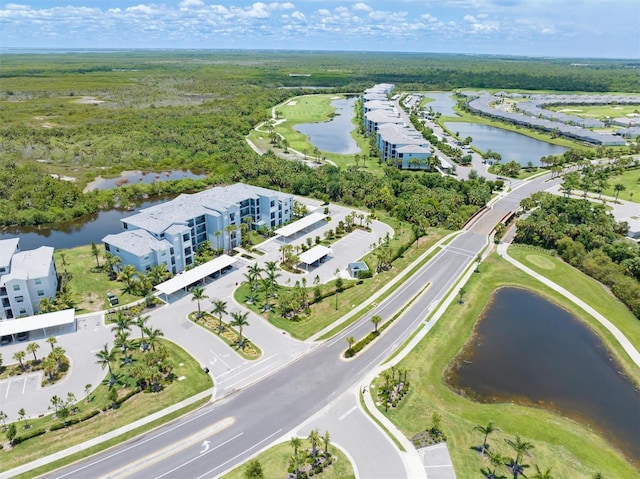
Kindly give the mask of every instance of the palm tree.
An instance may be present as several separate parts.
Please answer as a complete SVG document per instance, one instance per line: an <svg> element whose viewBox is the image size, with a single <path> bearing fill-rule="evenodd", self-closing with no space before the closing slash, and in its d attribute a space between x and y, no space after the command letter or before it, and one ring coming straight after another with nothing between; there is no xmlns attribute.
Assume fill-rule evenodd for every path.
<svg viewBox="0 0 640 479"><path fill-rule="evenodd" d="M328 430L327 430L322 438L322 441L324 445L324 453L325 459L329 457L328 449L330 441L330 435Z"/></svg>
<svg viewBox="0 0 640 479"><path fill-rule="evenodd" d="M209 297L205 294L203 286L195 286L189 291L192 295L191 301L197 301L198 309L197 319L200 319L202 315L201 309L200 300L208 299Z"/></svg>
<svg viewBox="0 0 640 479"><path fill-rule="evenodd" d="M483 442L481 449L481 455L484 456L485 451L487 447L487 440L489 435L494 432L500 430L494 425L494 421L489 421L489 423L485 426L480 425L476 425L472 430L477 431L484 435Z"/></svg>
<svg viewBox="0 0 640 479"><path fill-rule="evenodd" d="M551 469L553 468L549 468L543 471L540 469L538 465L535 466L536 471L534 475L530 477L532 478L530 479L553 479L553 477L551 474Z"/></svg>
<svg viewBox="0 0 640 479"><path fill-rule="evenodd" d="M49 313L55 311L56 307L55 302L53 301L49 298L42 298L39 303L39 312L42 313Z"/></svg>
<svg viewBox="0 0 640 479"><path fill-rule="evenodd" d="M258 281L261 277L262 270L257 263L248 267L247 273L244 275L250 288L249 299L250 304L255 302L255 294L257 290L258 286Z"/></svg>
<svg viewBox="0 0 640 479"><path fill-rule="evenodd" d="M135 326L139 327L142 341L144 342L144 335L147 321L150 319L150 316L146 316L138 315L135 321Z"/></svg>
<svg viewBox="0 0 640 479"><path fill-rule="evenodd" d="M377 334L378 332L378 326L382 319L379 315L374 315L371 319L370 321L373 323L374 327L374 334Z"/></svg>
<svg viewBox="0 0 640 479"><path fill-rule="evenodd" d="M54 375L57 369L58 364L55 358L51 354L44 358L42 364L43 372L49 377L49 381L52 382L54 378Z"/></svg>
<svg viewBox="0 0 640 479"><path fill-rule="evenodd" d="M127 356L127 351L130 347L130 332L126 331L127 330L122 330L117 333L114 345L122 348L123 355L126 363L128 363L130 359L128 355Z"/></svg>
<svg viewBox="0 0 640 479"><path fill-rule="evenodd" d="M52 352L54 350L54 346L57 342L57 340L55 337L51 336L46 339L46 342L50 344Z"/></svg>
<svg viewBox="0 0 640 479"><path fill-rule="evenodd" d="M170 274L167 270L165 265L166 264L162 263L154 266L149 270L148 276L154 286L155 285L160 284L168 278Z"/></svg>
<svg viewBox="0 0 640 479"><path fill-rule="evenodd" d="M233 239L232 236L237 230L237 228L235 224L228 224L224 229L227 234L229 239L228 244L228 250L232 250L235 245L232 242Z"/></svg>
<svg viewBox="0 0 640 479"><path fill-rule="evenodd" d="M312 448L312 452L313 464L316 464L317 449L320 444L321 440L319 433L317 429L313 429L310 433L308 437L308 439L310 443Z"/></svg>
<svg viewBox="0 0 640 479"><path fill-rule="evenodd" d="M297 478L299 475L299 465L298 450L301 446L302 445L302 441L300 438L296 437L292 437L289 444L294 450L294 472Z"/></svg>
<svg viewBox="0 0 640 479"><path fill-rule="evenodd" d="M37 362L38 360L36 355L36 351L40 348L39 344L35 342L32 342L27 345L26 350L28 353L32 353L34 358L34 362Z"/></svg>
<svg viewBox="0 0 640 479"><path fill-rule="evenodd" d="M18 351L13 354L13 359L18 361L20 364L21 369L25 370L24 369L23 360L24 359L26 354L25 353L24 351Z"/></svg>
<svg viewBox="0 0 640 479"><path fill-rule="evenodd" d="M98 268L100 267L99 260L99 253L98 248L93 240L91 243L91 250L93 255L95 256L97 267Z"/></svg>
<svg viewBox="0 0 640 479"><path fill-rule="evenodd" d="M227 303L222 300L215 300L213 303L213 314L217 315L219 323L219 327L218 330L220 336L223 331L223 325L222 316L227 314Z"/></svg>
<svg viewBox="0 0 640 479"><path fill-rule="evenodd" d="M249 326L248 317L248 312L232 312L231 314L232 320L230 324L234 327L238 327L238 347L244 349L244 342L242 334L244 326Z"/></svg>
<svg viewBox="0 0 640 479"><path fill-rule="evenodd" d="M616 183L613 188L615 193L615 200L617 203L618 199L619 193L626 190L626 186L624 184L620 183Z"/></svg>
<svg viewBox="0 0 640 479"><path fill-rule="evenodd" d="M498 473L495 468L491 469L489 467L485 467L480 470L480 471L485 479L508 479L505 475Z"/></svg>
<svg viewBox="0 0 640 479"><path fill-rule="evenodd" d="M511 470L513 475L513 479L517 479L519 475L524 476L524 468L530 467L528 465L522 464L523 455L535 447L532 443L528 442L522 440L519 435L516 435L515 440L505 439L505 442L516 452L516 456L514 459L510 459L506 464Z"/></svg>
<svg viewBox="0 0 640 479"><path fill-rule="evenodd" d="M117 280L123 282L125 285L125 290L128 294L132 292L133 285L135 278L137 275L137 271L133 265L127 265L117 274Z"/></svg>
<svg viewBox="0 0 640 479"><path fill-rule="evenodd" d="M348 352L349 352L351 356L353 353L352 347L356 340L353 336L349 336L345 338L349 346L348 347Z"/></svg>
<svg viewBox="0 0 640 479"><path fill-rule="evenodd" d="M115 317L114 321L115 325L111 327L111 332L121 332L126 330L130 330L133 319L126 314L123 310L118 310Z"/></svg>
<svg viewBox="0 0 640 479"><path fill-rule="evenodd" d="M148 344L149 344L155 353L155 345L159 343L160 338L164 335L163 331L158 328L149 327L144 330L147 335Z"/></svg>
<svg viewBox="0 0 640 479"><path fill-rule="evenodd" d="M108 348L108 343L105 343L102 350L95 354L98 360L96 362L101 365L103 370L107 366L111 378L113 378L113 372L111 367L111 363L116 360L116 353Z"/></svg>
<svg viewBox="0 0 640 479"><path fill-rule="evenodd" d="M220 242L220 238L222 235L223 234L222 231L218 230L217 229L214 233L215 238L216 236L217 250L219 250L221 249Z"/></svg>

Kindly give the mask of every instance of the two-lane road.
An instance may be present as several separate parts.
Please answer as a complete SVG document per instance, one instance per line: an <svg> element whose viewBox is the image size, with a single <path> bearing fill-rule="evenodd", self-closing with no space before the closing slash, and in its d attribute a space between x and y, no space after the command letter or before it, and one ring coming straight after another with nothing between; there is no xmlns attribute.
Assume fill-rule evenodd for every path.
<svg viewBox="0 0 640 479"><path fill-rule="evenodd" d="M57 472L51 477L68 478L128 477L151 478L172 477L193 478L213 477L244 461L256 452L298 426L355 384L403 343L449 290L486 244L487 234L499 219L516 208L521 198L542 188L542 180L537 180L526 184L499 201L466 231L441 250L435 257L372 311L329 341L319 345L295 362L236 394L147 434ZM347 345L346 336L362 337L371 330L370 317L378 313L385 321L398 311L421 291L428 282L428 287L378 340L351 360L346 361L341 357ZM206 428L225 423L225 428L208 433Z"/></svg>

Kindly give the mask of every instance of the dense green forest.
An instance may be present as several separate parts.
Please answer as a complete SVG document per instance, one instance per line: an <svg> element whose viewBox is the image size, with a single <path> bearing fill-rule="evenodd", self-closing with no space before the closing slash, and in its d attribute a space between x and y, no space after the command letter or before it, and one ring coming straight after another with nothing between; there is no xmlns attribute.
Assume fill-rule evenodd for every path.
<svg viewBox="0 0 640 479"><path fill-rule="evenodd" d="M249 51L134 51L110 53L77 53L37 55L1 55L0 70L0 224L41 225L50 224L129 202L140 197L195 190L230 181L246 181L351 204L387 209L411 222L457 226L488 198L495 185L477 180L463 183L391 171L376 177L364 170L340 170L327 166L314 170L268 157L261 158L246 145L244 138L254 125L266 118L272 106L292 96L307 92L306 86L322 87L313 91L360 92L378 82L389 82L408 89L497 88L597 91L640 91L635 63L596 59L576 67L571 59L547 60L506 57L418 54ZM149 185L137 184L109 191L83 193L84 186L97 175L116 175L127 168L154 171L189 169L207 172L206 180L185 180Z"/></svg>
<svg viewBox="0 0 640 479"><path fill-rule="evenodd" d="M623 239L628 225L618 223L602 204L594 203L586 199L573 199L539 192L524 200L521 205L529 214L517 221L516 241L556 250L564 260L606 285L636 316L640 319L640 245Z"/></svg>

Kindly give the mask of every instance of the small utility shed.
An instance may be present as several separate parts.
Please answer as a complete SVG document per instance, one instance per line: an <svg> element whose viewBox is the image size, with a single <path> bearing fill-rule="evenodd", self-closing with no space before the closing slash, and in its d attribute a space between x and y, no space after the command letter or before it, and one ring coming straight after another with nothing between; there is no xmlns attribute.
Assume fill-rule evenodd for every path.
<svg viewBox="0 0 640 479"><path fill-rule="evenodd" d="M299 257L300 263L304 264L306 269L308 270L310 266L316 266L320 263L331 253L331 249L322 245L318 245L314 247L303 253Z"/></svg>
<svg viewBox="0 0 640 479"><path fill-rule="evenodd" d="M228 255L224 254L216 258L192 269L183 272L166 281L155 286L155 289L164 294L167 300L170 295L180 290L185 289L197 282L207 277L219 272L235 263L236 259Z"/></svg>
<svg viewBox="0 0 640 479"><path fill-rule="evenodd" d="M56 335L66 332L75 332L76 328L75 309L69 309L3 321L0 321L0 336L11 335L15 340L15 335L25 332L37 331L41 330L45 337Z"/></svg>
<svg viewBox="0 0 640 479"><path fill-rule="evenodd" d="M368 271L369 269L366 263L364 262L352 262L348 264L349 274L350 272L351 277L356 278L358 278L361 271Z"/></svg>
<svg viewBox="0 0 640 479"><path fill-rule="evenodd" d="M286 243L290 238L294 239L299 232L305 230L326 218L325 214L318 212L314 212L296 221L275 230L274 233L279 237L283 238Z"/></svg>

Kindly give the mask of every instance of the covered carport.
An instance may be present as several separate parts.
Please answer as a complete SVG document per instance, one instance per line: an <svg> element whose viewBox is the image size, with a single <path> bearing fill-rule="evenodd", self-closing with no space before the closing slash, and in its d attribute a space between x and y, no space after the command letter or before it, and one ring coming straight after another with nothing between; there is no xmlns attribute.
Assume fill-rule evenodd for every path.
<svg viewBox="0 0 640 479"><path fill-rule="evenodd" d="M231 266L237 261L229 255L224 254L190 270L187 270L166 281L155 286L156 290L165 295L165 300L169 303L169 296L181 290L185 290L192 285L202 280L206 280L206 278L222 272L222 270Z"/></svg>
<svg viewBox="0 0 640 479"><path fill-rule="evenodd" d="M322 245L318 245L314 247L303 253L299 257L300 263L305 265L305 269L308 271L310 266L317 266L324 261L325 258L331 253L331 249Z"/></svg>
<svg viewBox="0 0 640 479"><path fill-rule="evenodd" d="M328 216L319 212L314 212L300 219L280 228L276 229L274 232L279 240L281 237L285 243L296 238L301 231L307 232L310 227L324 220Z"/></svg>
<svg viewBox="0 0 640 479"><path fill-rule="evenodd" d="M0 321L0 336L11 336L15 342L18 333L29 332L42 331L44 337L70 332L75 332L76 328L75 309L69 309L3 321Z"/></svg>

